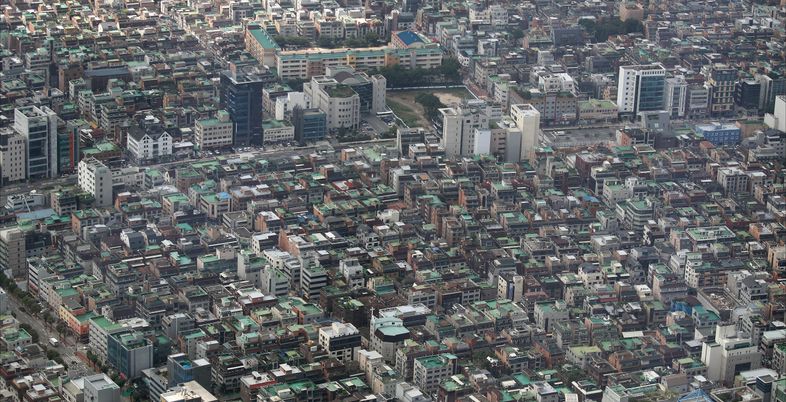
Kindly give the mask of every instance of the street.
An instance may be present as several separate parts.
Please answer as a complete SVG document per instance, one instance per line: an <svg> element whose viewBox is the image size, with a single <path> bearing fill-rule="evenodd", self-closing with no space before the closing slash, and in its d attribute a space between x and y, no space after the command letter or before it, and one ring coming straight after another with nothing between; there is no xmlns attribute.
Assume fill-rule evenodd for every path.
<svg viewBox="0 0 786 402"><path fill-rule="evenodd" d="M44 323L42 319L32 316L21 310L17 300L9 295L8 300L9 309L15 316L20 323L27 324L39 334L39 344L48 349L54 349L59 353L68 367L68 374L70 378L76 378L96 373L88 365L75 354L79 347L85 347L77 342L72 336L68 336L61 338L56 331ZM51 346L48 342L49 338L55 338L61 341L58 347ZM76 344L76 346L68 346L72 345Z"/></svg>

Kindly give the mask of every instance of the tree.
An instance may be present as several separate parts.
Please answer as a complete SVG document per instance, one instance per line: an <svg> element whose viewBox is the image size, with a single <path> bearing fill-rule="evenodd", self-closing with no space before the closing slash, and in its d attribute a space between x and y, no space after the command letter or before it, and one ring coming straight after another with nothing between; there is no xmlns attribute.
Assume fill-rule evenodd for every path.
<svg viewBox="0 0 786 402"><path fill-rule="evenodd" d="M449 58L444 58L441 67L439 68L446 80L456 82L461 82L461 77L460 73L461 65L457 59L451 57Z"/></svg>
<svg viewBox="0 0 786 402"><path fill-rule="evenodd" d="M30 334L32 339L33 343L38 343L40 338L40 337L37 331L30 326L29 324L25 323L20 323L20 328L24 329L26 332Z"/></svg>
<svg viewBox="0 0 786 402"><path fill-rule="evenodd" d="M433 121L439 117L439 109L446 106L440 101L438 97L432 94L428 93L420 93L415 97L415 101L423 107L425 111L428 118Z"/></svg>
<svg viewBox="0 0 786 402"><path fill-rule="evenodd" d="M326 48L332 48L336 47L334 42L331 38L325 37L320 37L317 43L319 47Z"/></svg>

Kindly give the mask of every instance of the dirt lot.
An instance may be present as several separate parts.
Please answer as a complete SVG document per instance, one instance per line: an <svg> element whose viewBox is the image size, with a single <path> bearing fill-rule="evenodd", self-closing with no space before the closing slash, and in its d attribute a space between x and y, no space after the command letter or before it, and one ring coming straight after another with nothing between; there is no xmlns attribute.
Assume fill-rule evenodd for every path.
<svg viewBox="0 0 786 402"><path fill-rule="evenodd" d="M387 91L387 100L389 107L393 110L395 114L411 127L430 127L431 124L426 117L423 107L415 101L416 96L421 93L430 93L438 97L442 103L448 106L454 106L462 101L462 99L474 99L474 97L469 91L464 88L453 88L449 89L419 90L397 91Z"/></svg>

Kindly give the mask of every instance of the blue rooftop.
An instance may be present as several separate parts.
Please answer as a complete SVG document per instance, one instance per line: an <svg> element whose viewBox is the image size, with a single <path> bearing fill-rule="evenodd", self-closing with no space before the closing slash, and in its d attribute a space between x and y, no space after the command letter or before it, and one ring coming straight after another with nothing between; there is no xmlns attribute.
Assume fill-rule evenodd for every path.
<svg viewBox="0 0 786 402"><path fill-rule="evenodd" d="M419 35L411 31L401 31L396 34L399 38L405 45L409 46L414 43L419 42L423 42Z"/></svg>

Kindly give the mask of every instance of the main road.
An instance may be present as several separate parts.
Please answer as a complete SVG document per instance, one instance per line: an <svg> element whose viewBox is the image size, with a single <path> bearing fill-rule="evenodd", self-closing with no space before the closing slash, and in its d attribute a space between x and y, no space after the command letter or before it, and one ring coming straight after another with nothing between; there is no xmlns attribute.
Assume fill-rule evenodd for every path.
<svg viewBox="0 0 786 402"><path fill-rule="evenodd" d="M70 378L77 378L96 373L81 357L76 355L76 351L85 346L76 342L72 336L61 337L42 320L23 311L14 297L8 294L7 297L9 309L21 324L27 324L39 334L39 343L47 348L56 350L61 356L68 367L68 374ZM47 341L51 338L57 338L60 342L57 347L54 347Z"/></svg>

